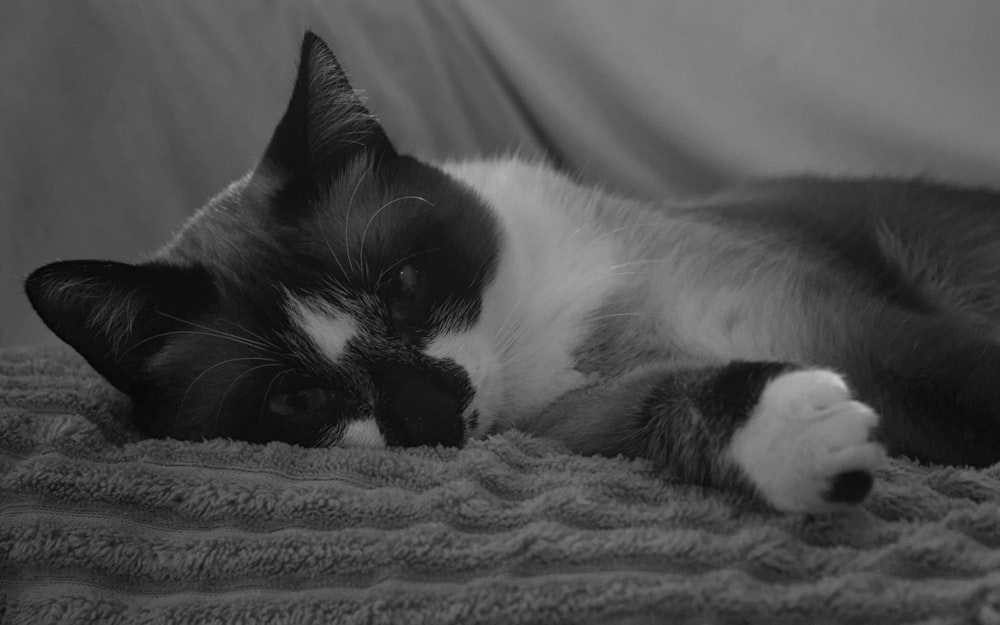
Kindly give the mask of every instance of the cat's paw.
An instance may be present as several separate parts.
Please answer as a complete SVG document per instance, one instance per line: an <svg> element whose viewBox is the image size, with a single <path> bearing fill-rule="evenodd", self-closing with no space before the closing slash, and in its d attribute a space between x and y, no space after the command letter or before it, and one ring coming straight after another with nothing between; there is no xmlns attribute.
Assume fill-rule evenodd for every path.
<svg viewBox="0 0 1000 625"><path fill-rule="evenodd" d="M884 462L886 455L883 446L871 439L879 417L867 405L853 400L846 383L835 373L824 370L803 370L780 375L767 384L747 423L735 433L730 449L732 457L764 498L777 509L792 512L816 512L861 502L873 488L873 471Z"/></svg>

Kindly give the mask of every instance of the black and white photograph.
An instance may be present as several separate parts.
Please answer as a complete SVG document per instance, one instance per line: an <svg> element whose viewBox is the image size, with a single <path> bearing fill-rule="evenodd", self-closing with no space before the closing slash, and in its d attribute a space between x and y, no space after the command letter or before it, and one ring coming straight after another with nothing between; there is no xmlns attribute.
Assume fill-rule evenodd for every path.
<svg viewBox="0 0 1000 625"><path fill-rule="evenodd" d="M1000 625L1000 2L759 0L172 0L0 0L0 623L571 625L744 624Z"/></svg>

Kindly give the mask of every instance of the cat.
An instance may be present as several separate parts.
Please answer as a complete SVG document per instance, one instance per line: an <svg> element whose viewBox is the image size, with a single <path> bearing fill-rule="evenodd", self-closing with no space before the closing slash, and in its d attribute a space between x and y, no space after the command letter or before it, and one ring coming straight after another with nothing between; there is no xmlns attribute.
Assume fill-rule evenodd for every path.
<svg viewBox="0 0 1000 625"><path fill-rule="evenodd" d="M511 157L432 164L398 153L321 38L307 32L288 108L254 169L205 204L162 249L143 262L61 261L38 268L25 281L26 294L45 323L133 402L133 420L148 436L195 440L217 437L312 446L451 446L511 428L558 440L577 453L646 458L676 478L756 496L779 511L814 513L861 503L889 453L937 463L987 465L1000 459L1000 198L997 193L918 181L798 178L759 181L697 199L644 203L592 189L543 164Z"/></svg>

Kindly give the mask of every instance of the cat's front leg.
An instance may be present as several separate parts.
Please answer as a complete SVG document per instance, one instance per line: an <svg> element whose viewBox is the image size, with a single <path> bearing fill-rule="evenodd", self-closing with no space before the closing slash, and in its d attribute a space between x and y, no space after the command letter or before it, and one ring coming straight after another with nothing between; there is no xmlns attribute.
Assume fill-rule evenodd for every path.
<svg viewBox="0 0 1000 625"><path fill-rule="evenodd" d="M720 365L663 363L645 367L562 398L539 418L537 432L558 438L579 452L646 457L686 480L752 492L782 511L817 512L862 501L872 489L874 471L885 459L884 447L872 439L879 417L867 406L854 400L844 379L831 371L770 362L733 362Z"/></svg>
<svg viewBox="0 0 1000 625"><path fill-rule="evenodd" d="M744 424L736 429L727 448L728 456L745 474L760 494L776 508L791 511L819 511L838 504L857 504L869 493L873 482L873 472L885 459L884 447L871 438L879 419L871 408L853 399L845 382L839 375L827 370L807 369L783 374L774 378L764 387Z"/></svg>

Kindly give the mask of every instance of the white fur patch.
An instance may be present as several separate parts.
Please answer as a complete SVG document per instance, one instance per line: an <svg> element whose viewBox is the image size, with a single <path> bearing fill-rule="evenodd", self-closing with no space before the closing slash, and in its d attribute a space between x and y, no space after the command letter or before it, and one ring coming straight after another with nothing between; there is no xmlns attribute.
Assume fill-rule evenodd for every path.
<svg viewBox="0 0 1000 625"><path fill-rule="evenodd" d="M344 447L371 448L383 448L386 446L384 438L382 434L374 420L369 418L359 421L352 421L348 423L340 440L339 446Z"/></svg>
<svg viewBox="0 0 1000 625"><path fill-rule="evenodd" d="M504 240L495 277L483 293L481 317L470 333L478 335L474 341L488 343L498 365L492 384L497 389L488 401L493 403L480 416L499 419L501 427L524 425L523 420L532 418L559 396L588 382L575 368L574 351L588 335L590 318L621 280L615 265L619 256L615 240L599 231L590 216L596 197L576 189L573 183L542 167L511 159L446 164L445 171L473 188L494 210L503 228Z"/></svg>
<svg viewBox="0 0 1000 625"><path fill-rule="evenodd" d="M289 301L290 317L331 363L336 362L342 355L348 342L358 334L358 324L352 316L325 303L316 301L307 302L291 297Z"/></svg>
<svg viewBox="0 0 1000 625"><path fill-rule="evenodd" d="M883 463L887 453L880 444L868 440L879 417L866 405L853 400L846 384L838 374L824 370L808 370L784 374L771 381L764 390L757 406L747 423L734 435L729 452L765 499L779 510L797 512L815 512L837 507L823 498L836 475L852 471L873 471Z"/></svg>

